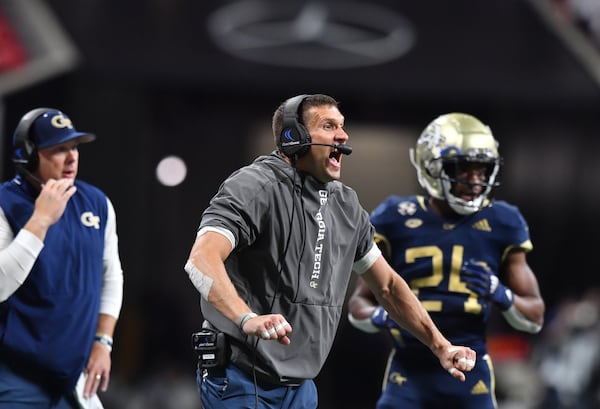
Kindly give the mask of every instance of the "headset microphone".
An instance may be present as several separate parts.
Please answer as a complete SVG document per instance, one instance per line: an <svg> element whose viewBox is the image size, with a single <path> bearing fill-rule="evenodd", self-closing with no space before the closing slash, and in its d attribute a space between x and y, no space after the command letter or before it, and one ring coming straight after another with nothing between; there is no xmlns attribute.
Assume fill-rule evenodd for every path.
<svg viewBox="0 0 600 409"><path fill-rule="evenodd" d="M305 143L307 144L302 144L298 146L327 146L335 148L336 150L345 155L349 155L351 154L353 150L351 146L344 144L331 144L311 143Z"/></svg>
<svg viewBox="0 0 600 409"><path fill-rule="evenodd" d="M40 178L35 175L22 164L15 161L15 165L19 173L27 175L28 176L40 185L40 187L44 185L44 183Z"/></svg>

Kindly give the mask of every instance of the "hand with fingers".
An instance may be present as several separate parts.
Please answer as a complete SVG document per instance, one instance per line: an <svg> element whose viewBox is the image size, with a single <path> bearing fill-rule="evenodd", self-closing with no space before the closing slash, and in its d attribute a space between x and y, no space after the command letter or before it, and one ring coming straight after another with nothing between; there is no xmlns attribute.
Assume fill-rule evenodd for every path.
<svg viewBox="0 0 600 409"><path fill-rule="evenodd" d="M36 215L45 218L50 225L54 224L63 214L68 201L76 191L76 188L73 184L73 180L69 179L62 179L58 180L50 179L41 188L40 193L35 202L35 211Z"/></svg>
<svg viewBox="0 0 600 409"><path fill-rule="evenodd" d="M42 185L38 196L35 201L34 211L31 217L24 227L26 229L42 240L44 240L48 229L58 221L62 216L69 200L75 193L77 189L73 184L73 180L65 178L59 180L49 179Z"/></svg>
<svg viewBox="0 0 600 409"><path fill-rule="evenodd" d="M85 370L87 374L84 390L84 397L88 398L94 395L99 391L105 392L108 388L112 363L110 353L110 349L105 345L98 342L94 342L88 363Z"/></svg>
<svg viewBox="0 0 600 409"><path fill-rule="evenodd" d="M469 260L463 264L461 278L469 289L478 295L493 302L503 311L509 309L513 302L513 296L512 291L501 283L497 275L484 263L473 260Z"/></svg>
<svg viewBox="0 0 600 409"><path fill-rule="evenodd" d="M450 375L462 381L465 381L466 377L464 373L470 371L475 367L476 361L476 352L468 347L453 345L442 351L439 357L440 362Z"/></svg>
<svg viewBox="0 0 600 409"><path fill-rule="evenodd" d="M276 340L280 343L288 346L291 342L288 336L292 331L292 327L281 314L256 315L255 313L248 313L243 315L240 321L240 329L246 334L256 336L263 340Z"/></svg>

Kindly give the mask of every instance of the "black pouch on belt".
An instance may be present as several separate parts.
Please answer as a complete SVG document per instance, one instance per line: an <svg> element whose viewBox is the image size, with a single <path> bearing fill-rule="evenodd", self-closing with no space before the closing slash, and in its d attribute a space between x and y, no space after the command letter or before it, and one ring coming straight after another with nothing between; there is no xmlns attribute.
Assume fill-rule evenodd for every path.
<svg viewBox="0 0 600 409"><path fill-rule="evenodd" d="M198 365L200 369L225 368L229 362L230 353L227 339L224 333L212 328L202 328L201 330L192 334L192 346L198 356Z"/></svg>

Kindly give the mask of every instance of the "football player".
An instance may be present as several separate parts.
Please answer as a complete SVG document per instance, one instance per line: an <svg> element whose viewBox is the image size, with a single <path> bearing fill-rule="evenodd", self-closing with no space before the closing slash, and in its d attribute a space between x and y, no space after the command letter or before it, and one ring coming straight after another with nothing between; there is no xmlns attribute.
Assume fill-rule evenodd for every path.
<svg viewBox="0 0 600 409"><path fill-rule="evenodd" d="M377 231L376 240L393 267L409 284L442 332L455 344L469 346L477 352L476 364L463 383L457 382L446 374L424 346L389 318L385 310L377 304L367 286L359 280L348 302L349 322L365 332L388 332L394 340L394 348L389 359L377 408L428 409L492 409L497 407L494 390L493 366L486 347L486 329L492 308L498 308L508 323L516 329L528 333L537 333L542 329L545 307L536 277L527 262L526 255L532 248L527 224L518 208L504 201L490 199L490 193L499 184L498 177L502 164L497 142L489 127L473 116L462 113L449 113L438 117L425 128L410 155L420 184L429 194L406 197L390 196L372 211L371 220Z"/></svg>

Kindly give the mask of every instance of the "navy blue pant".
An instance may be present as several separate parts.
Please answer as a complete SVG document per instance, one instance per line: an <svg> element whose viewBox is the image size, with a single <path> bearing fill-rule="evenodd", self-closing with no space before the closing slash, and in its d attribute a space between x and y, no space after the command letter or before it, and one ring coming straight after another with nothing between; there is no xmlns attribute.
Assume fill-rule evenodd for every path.
<svg viewBox="0 0 600 409"><path fill-rule="evenodd" d="M465 372L467 381L463 382L452 377L440 364L436 357L431 354L421 360L407 357L403 360L398 358L390 359L384 382L384 389L377 403L376 409L496 409L495 384L491 360L488 355L478 356L476 364L472 371Z"/></svg>
<svg viewBox="0 0 600 409"><path fill-rule="evenodd" d="M0 408L21 409L73 409L77 408L72 397L67 395L59 396L52 396L43 388L38 384L16 373L6 364L0 361Z"/></svg>
<svg viewBox="0 0 600 409"><path fill-rule="evenodd" d="M312 380L307 380L298 386L267 386L254 383L253 379L244 372L232 364L226 368L224 376L203 375L201 371L197 371L197 381L200 392L201 401L205 409L316 409L318 401L316 386Z"/></svg>

